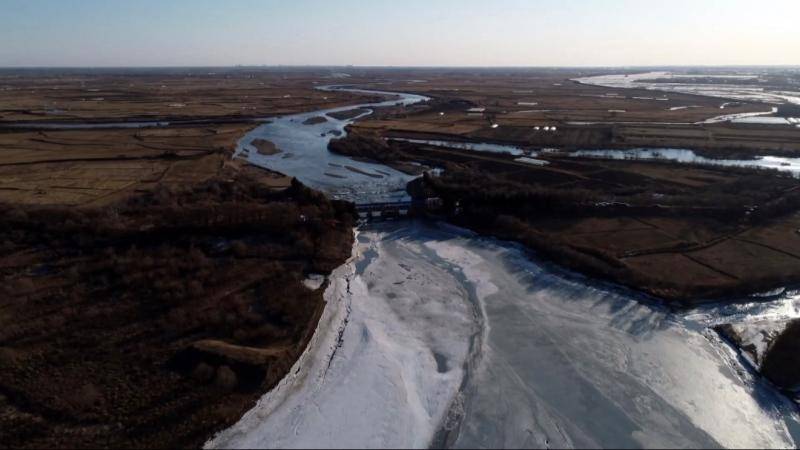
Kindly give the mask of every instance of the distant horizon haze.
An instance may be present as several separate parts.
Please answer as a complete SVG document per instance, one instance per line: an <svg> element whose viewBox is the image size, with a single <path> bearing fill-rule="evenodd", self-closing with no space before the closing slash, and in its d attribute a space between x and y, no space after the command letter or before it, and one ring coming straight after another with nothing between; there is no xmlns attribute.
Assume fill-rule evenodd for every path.
<svg viewBox="0 0 800 450"><path fill-rule="evenodd" d="M222 2L207 0L137 1L107 0L3 0L0 11L0 68L158 68L247 66L427 68L445 67L552 68L771 66L800 66L800 0L705 0L701 1L673 0L667 4L629 0L498 0L489 2L474 0L407 0L400 4L389 0L357 1L298 0L291 2L272 0L233 0Z"/></svg>

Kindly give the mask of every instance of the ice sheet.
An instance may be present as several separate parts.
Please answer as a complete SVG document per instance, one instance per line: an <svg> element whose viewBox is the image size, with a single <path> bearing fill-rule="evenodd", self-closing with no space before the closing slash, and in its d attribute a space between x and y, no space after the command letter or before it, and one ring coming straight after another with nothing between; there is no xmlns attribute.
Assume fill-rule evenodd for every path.
<svg viewBox="0 0 800 450"><path fill-rule="evenodd" d="M731 316L732 312L714 308L678 315L624 290L590 282L584 278L539 264L517 246L482 238L450 226L405 221L361 232L358 257L335 273L326 295L329 303L312 346L280 388L266 396L242 421L210 442L209 447L427 447L432 444L456 447L791 447L794 406L764 382L747 374L733 353L708 327L710 317Z"/></svg>

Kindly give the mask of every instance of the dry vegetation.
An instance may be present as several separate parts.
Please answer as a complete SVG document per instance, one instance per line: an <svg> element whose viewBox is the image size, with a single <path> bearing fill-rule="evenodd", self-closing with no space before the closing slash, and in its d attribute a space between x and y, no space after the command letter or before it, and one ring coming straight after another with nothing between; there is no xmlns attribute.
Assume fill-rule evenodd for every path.
<svg viewBox="0 0 800 450"><path fill-rule="evenodd" d="M664 94L647 90L605 88L579 84L570 79L592 74L575 70L514 69L498 69L494 71L470 71L465 69L451 71L431 70L428 74L416 73L415 77L425 79L414 83L402 82L402 73L384 74L384 77L395 80L392 86L374 85L384 90L394 89L427 95L442 100L456 100L469 102L472 107L486 108L485 114L469 116L465 111L455 111L442 117L437 114L432 114L409 118L408 122L434 120L442 124L465 121L479 123L480 119L495 118L501 123L527 125L549 122L582 121L602 122L609 121L650 122L696 122L722 114L770 110L762 105L744 102L730 110L720 110L720 106L728 100L674 93ZM686 109L672 109L685 106L694 106Z"/></svg>
<svg viewBox="0 0 800 450"><path fill-rule="evenodd" d="M301 283L309 273L326 274L350 257L354 214L349 204L333 202L282 175L230 160L237 141L256 124L241 118L336 106L350 98L348 94L317 92L305 74L215 75L149 73L93 75L43 72L25 76L0 73L0 142L0 446L27 448L50 447L198 447L215 432L234 423L285 374L303 350L322 312L324 287L312 292ZM151 119L205 119L166 127L34 130L17 122L46 121L84 122Z"/></svg>
<svg viewBox="0 0 800 450"><path fill-rule="evenodd" d="M449 167L442 177L427 177L425 186L452 206L458 202L460 209L454 220L504 238L518 240L569 267L623 283L660 297L691 302L713 297L742 295L800 281L800 216L795 213L800 206L800 194L796 180L770 173L748 174L725 169L617 162L571 162L553 161L549 170L488 168L482 163L457 168ZM557 174L558 168L572 172L573 176Z"/></svg>
<svg viewBox="0 0 800 450"><path fill-rule="evenodd" d="M25 71L0 71L0 123L53 122L80 123L137 120L209 120L214 121L272 116L333 107L354 103L355 96L341 92L325 92L314 89L316 83L336 83L331 79L326 79L325 71L290 71L211 69L116 70L74 71L41 69Z"/></svg>
<svg viewBox="0 0 800 450"><path fill-rule="evenodd" d="M412 175L422 175L424 169L422 166L410 164L404 161L404 154L395 150L396 146L390 145L385 141L371 137L366 137L356 134L346 138L332 139L328 147L331 152L348 156L354 159L375 162L383 164L405 173Z"/></svg>
<svg viewBox="0 0 800 450"><path fill-rule="evenodd" d="M779 387L788 391L797 392L798 387L800 387L800 320L795 320L788 325L786 329L771 346L766 356L762 369L763 374Z"/></svg>
<svg viewBox="0 0 800 450"><path fill-rule="evenodd" d="M0 212L0 275L3 285L0 318L0 441L11 447L145 447L198 446L214 432L233 423L286 373L304 348L323 306L322 290L310 291L301 283L307 273L329 273L351 254L353 214L348 205L333 202L295 182L288 190L274 191L242 171L177 190L163 184L153 191L104 208L83 208L3 206Z"/></svg>
<svg viewBox="0 0 800 450"><path fill-rule="evenodd" d="M391 158L396 163L420 162L429 166L447 168L442 176L427 175L409 187L415 198L441 197L445 203L441 213L454 222L503 238L517 240L565 266L603 278L614 280L663 298L692 302L725 295L742 295L778 285L793 284L800 280L800 215L800 185L793 177L775 171L681 165L676 163L597 160L586 160L550 155L546 166L536 166L516 161L510 156L396 142L387 143L368 137L354 135L332 147L337 151L369 157L370 140L377 160Z"/></svg>
<svg viewBox="0 0 800 450"><path fill-rule="evenodd" d="M429 104L408 108L388 109L356 124L353 128L365 132L377 132L385 136L445 139L466 139L513 143L537 147L596 148L662 147L799 154L800 150L800 128L789 126L784 127L722 123L700 124L704 120L726 114L769 111L772 106L754 103L732 102L724 99L673 93L665 94L648 90L616 89L577 84L570 79L588 74L574 71L505 71L469 73L470 71L417 73L416 77L426 77L423 82L408 83L396 80L390 88L381 84L380 89L394 89L413 92L433 97ZM534 127L558 127L557 132L545 132ZM399 72L386 77L401 78Z"/></svg>
<svg viewBox="0 0 800 450"><path fill-rule="evenodd" d="M202 126L190 126L163 128L53 131L12 131L0 132L0 203L40 205L103 206L152 189L158 185L173 187L202 182L218 176L229 159L237 141L253 124L210 124ZM272 183L277 187L285 187L289 181L276 176Z"/></svg>

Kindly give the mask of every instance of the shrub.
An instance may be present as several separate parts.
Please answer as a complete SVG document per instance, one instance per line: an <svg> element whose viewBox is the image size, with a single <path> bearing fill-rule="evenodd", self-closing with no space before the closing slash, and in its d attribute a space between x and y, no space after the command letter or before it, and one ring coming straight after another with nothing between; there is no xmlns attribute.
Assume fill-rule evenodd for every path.
<svg viewBox="0 0 800 450"><path fill-rule="evenodd" d="M205 383L210 381L215 378L215 372L214 368L207 364L203 362L201 362L194 368L191 375L196 381Z"/></svg>
<svg viewBox="0 0 800 450"><path fill-rule="evenodd" d="M192 280L187 283L187 287L186 291L189 297L194 298L198 298L202 296L204 292L204 288L202 284L197 280Z"/></svg>
<svg viewBox="0 0 800 450"><path fill-rule="evenodd" d="M221 389L228 391L232 391L237 387L238 383L238 378L236 374L229 366L223 365L218 368L216 372L215 385Z"/></svg>
<svg viewBox="0 0 800 450"><path fill-rule="evenodd" d="M248 247L243 241L237 240L232 243L231 248L233 255L239 258L246 257L248 252Z"/></svg>
<svg viewBox="0 0 800 450"><path fill-rule="evenodd" d="M800 386L800 321L796 320L789 324L784 332L778 337L769 350L766 355L762 369L764 375L781 388L786 389L794 389Z"/></svg>

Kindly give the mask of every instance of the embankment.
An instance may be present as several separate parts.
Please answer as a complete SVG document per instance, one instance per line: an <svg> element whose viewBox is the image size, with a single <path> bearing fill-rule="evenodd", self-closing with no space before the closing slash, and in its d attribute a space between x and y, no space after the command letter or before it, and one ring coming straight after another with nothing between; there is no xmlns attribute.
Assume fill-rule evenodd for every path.
<svg viewBox="0 0 800 450"><path fill-rule="evenodd" d="M0 206L0 273L3 288L0 292L0 404L5 413L0 416L0 442L18 448L69 446L139 448L198 447L212 434L233 424L285 375L307 345L324 309L323 288L311 290L302 283L308 274L328 274L350 257L354 213L351 204L333 201L295 182L286 190L272 190L246 169L231 165L216 179L180 188L161 187L103 208L42 207L6 205Z"/></svg>

